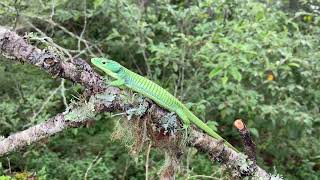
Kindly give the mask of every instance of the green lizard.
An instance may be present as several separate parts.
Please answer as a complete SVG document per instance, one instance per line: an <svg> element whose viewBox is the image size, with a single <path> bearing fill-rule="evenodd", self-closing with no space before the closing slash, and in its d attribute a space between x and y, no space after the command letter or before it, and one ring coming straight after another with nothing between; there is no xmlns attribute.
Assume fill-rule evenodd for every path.
<svg viewBox="0 0 320 180"><path fill-rule="evenodd" d="M118 63L114 61L104 58L92 58L91 61L95 66L102 70L108 75L112 77L117 80L111 82L110 85L118 87L126 87L145 96L149 98L155 102L162 107L172 112L175 112L181 119L185 128L189 127L191 121L193 123L208 134L214 138L218 140L223 140L226 145L231 148L237 151L231 144L226 141L202 121L198 118L181 102L171 94L160 86L146 78L129 70Z"/></svg>

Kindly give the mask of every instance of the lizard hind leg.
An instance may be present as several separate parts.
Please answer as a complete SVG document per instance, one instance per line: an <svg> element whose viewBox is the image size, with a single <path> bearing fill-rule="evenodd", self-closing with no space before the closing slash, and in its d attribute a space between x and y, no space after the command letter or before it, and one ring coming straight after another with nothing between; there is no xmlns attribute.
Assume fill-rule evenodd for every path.
<svg viewBox="0 0 320 180"><path fill-rule="evenodd" d="M177 111L177 113L178 115L182 121L183 125L182 130L185 131L184 134L184 140L183 140L185 143L188 137L188 130L190 126L190 120L189 120L187 115L181 110Z"/></svg>

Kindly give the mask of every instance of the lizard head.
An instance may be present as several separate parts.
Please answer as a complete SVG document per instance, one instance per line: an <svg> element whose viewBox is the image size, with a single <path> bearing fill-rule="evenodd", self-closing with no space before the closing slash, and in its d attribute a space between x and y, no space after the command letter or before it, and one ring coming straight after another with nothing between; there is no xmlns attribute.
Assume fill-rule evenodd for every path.
<svg viewBox="0 0 320 180"><path fill-rule="evenodd" d="M123 66L118 63L118 62L104 58L93 58L92 57L91 62L100 69L104 71L105 73L114 78L118 79L119 77L120 72L123 70Z"/></svg>

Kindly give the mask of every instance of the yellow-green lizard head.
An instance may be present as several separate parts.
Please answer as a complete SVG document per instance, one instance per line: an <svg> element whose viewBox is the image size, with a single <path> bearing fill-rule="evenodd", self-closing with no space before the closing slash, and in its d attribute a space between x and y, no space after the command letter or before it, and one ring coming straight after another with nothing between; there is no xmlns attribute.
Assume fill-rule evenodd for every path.
<svg viewBox="0 0 320 180"><path fill-rule="evenodd" d="M117 62L115 61L104 58L92 58L91 61L93 64L110 76L117 79L119 78L119 75L123 69L123 66Z"/></svg>

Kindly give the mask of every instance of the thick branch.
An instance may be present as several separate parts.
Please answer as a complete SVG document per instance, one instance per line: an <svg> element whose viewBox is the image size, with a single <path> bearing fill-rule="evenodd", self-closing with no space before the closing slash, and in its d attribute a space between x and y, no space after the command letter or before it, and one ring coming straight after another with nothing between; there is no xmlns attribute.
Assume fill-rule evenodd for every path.
<svg viewBox="0 0 320 180"><path fill-rule="evenodd" d="M60 57L48 51L44 51L39 49L38 48L27 43L26 39L19 36L14 32L8 30L0 26L0 53L7 56L13 57L14 60L19 60L36 66L47 72L55 77L59 77L73 81L78 83L84 86L89 89L91 89L96 92L101 92L103 89L103 82L100 76L92 70L92 69L85 61L80 58L74 59L70 62L63 61Z"/></svg>
<svg viewBox="0 0 320 180"><path fill-rule="evenodd" d="M272 175L267 173L266 171L257 166L251 166L253 162L241 153L236 153L233 149L225 147L222 142L217 141L206 135L195 130L192 130L192 136L189 142L192 146L205 153L208 154L213 162L218 161L222 163L231 172L233 177L237 177L239 178L245 176L252 176L259 177L259 179L264 179L268 180L271 179Z"/></svg>
<svg viewBox="0 0 320 180"><path fill-rule="evenodd" d="M234 125L238 130L242 139L245 151L249 158L250 159L253 161L254 165L256 164L256 146L253 141L250 135L249 131L244 123L241 119L237 119L234 123Z"/></svg>
<svg viewBox="0 0 320 180"><path fill-rule="evenodd" d="M0 141L0 156L24 147L40 140L48 137L62 131L66 128L74 127L78 127L85 123L85 121L79 122L67 121L65 120L63 114L59 114L52 118L51 118L47 121L34 126L27 129L11 135L8 137Z"/></svg>
<svg viewBox="0 0 320 180"><path fill-rule="evenodd" d="M73 59L72 62L67 62L63 61L57 56L47 51L43 51L27 43L25 39L22 38L15 33L0 27L0 53L4 55L14 57L14 60L19 60L36 66L56 77L56 76L76 82L95 92L104 92L103 96L107 95L114 98L100 100L96 95L91 97L89 103L84 104L73 108L68 112L64 114L59 114L45 122L25 130L12 135L0 141L0 156L38 141L44 138L60 132L67 128L81 126L86 120L92 118L97 112L107 111L111 112L116 110L125 111L127 107L131 107L138 103L134 102L129 104L129 103L123 99L118 88L107 88L105 87L101 76L94 72L90 66L83 59ZM218 146L219 142L193 129L192 133L193 135L189 144L204 152L209 153L209 155L216 156L217 153L222 157L225 164L230 164L229 168L240 173L238 166L241 153L237 153L222 144ZM152 118L159 119L169 113L151 102L145 102L147 103L146 107L152 107L148 111L152 116ZM255 174L264 179L271 177L263 170L258 167ZM221 156L222 151L225 155Z"/></svg>

